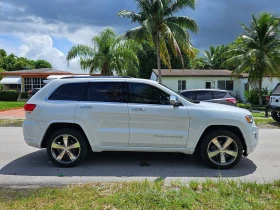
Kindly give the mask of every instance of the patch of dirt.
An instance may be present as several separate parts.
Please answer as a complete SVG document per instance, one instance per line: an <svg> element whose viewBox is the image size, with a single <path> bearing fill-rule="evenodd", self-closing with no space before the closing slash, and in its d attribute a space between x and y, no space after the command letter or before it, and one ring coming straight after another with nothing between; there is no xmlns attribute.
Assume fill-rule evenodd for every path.
<svg viewBox="0 0 280 210"><path fill-rule="evenodd" d="M260 124L256 126L260 129L280 129L280 123L278 122L271 122L273 123L261 124Z"/></svg>

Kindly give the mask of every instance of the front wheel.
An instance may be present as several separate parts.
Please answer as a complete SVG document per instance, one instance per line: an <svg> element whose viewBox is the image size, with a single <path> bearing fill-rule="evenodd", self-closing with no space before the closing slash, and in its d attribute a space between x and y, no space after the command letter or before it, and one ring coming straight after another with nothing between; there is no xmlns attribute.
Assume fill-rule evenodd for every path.
<svg viewBox="0 0 280 210"><path fill-rule="evenodd" d="M280 112L275 111L271 111L271 116L275 121L280 122Z"/></svg>
<svg viewBox="0 0 280 210"><path fill-rule="evenodd" d="M47 153L52 162L57 165L61 167L71 167L75 166L79 163L86 157L87 149L87 145L85 136L79 132L75 130L71 129L61 129L54 133L49 139L47 145Z"/></svg>
<svg viewBox="0 0 280 210"><path fill-rule="evenodd" d="M201 147L200 148L200 152L203 160L209 165L213 168L222 169L228 169L234 167L240 160L242 156L243 150L243 148L241 140L233 133L229 131L225 130L217 130L219 131L214 131L209 134L202 139Z"/></svg>

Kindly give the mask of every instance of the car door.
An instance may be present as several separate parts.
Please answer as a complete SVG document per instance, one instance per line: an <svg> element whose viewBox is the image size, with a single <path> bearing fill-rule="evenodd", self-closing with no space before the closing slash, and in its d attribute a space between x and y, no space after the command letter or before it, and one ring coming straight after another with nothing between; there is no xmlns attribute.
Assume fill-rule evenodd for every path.
<svg viewBox="0 0 280 210"><path fill-rule="evenodd" d="M189 119L187 107L183 106L174 106L169 104L169 99L170 95L166 92L155 86L150 84L143 83L129 82L129 86L128 107L130 120L129 125L130 135L129 146L134 147L154 147L177 148L182 148L186 147L188 137L189 123Z"/></svg>
<svg viewBox="0 0 280 210"><path fill-rule="evenodd" d="M129 139L129 131L128 127L129 121L128 110L128 106L126 102L126 94L123 82L112 82L96 81L89 84L88 92L85 95L85 101L80 101L78 105L77 105L75 121L81 122L86 129L90 136L90 140L94 146L127 146Z"/></svg>

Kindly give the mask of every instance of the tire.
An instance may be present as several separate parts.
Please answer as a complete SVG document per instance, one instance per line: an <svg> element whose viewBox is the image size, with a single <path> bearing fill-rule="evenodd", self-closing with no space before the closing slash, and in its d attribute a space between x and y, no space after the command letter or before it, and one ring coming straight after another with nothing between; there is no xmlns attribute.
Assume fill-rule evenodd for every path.
<svg viewBox="0 0 280 210"><path fill-rule="evenodd" d="M275 121L280 122L280 112L275 111L271 111L271 116Z"/></svg>
<svg viewBox="0 0 280 210"><path fill-rule="evenodd" d="M49 138L49 139L47 143L47 153L51 161L56 165L62 167L71 167L75 166L85 159L85 158L87 154L87 141L84 135L78 131L73 129L62 129L57 131ZM65 146L65 142L67 139L67 149Z"/></svg>
<svg viewBox="0 0 280 210"><path fill-rule="evenodd" d="M240 160L242 156L243 152L243 148L241 140L233 133L231 131L225 130L218 130L210 133L202 139L202 141L200 147L200 152L202 160L207 163L210 167L217 169L229 169L235 166ZM229 143L227 147L223 148L224 147L226 142ZM218 148L220 147L221 149Z"/></svg>

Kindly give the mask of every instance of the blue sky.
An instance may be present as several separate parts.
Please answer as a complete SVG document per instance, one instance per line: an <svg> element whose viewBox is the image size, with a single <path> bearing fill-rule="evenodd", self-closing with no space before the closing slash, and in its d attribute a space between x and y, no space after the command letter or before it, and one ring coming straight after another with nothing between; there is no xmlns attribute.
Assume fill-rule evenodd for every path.
<svg viewBox="0 0 280 210"><path fill-rule="evenodd" d="M70 48L76 44L91 44L91 38L101 32L104 28L109 27L114 28L118 35L137 25L132 25L129 20L117 17L116 13L120 10L125 9L138 12L133 0L50 0L46 1L40 0L0 0L0 48L4 48L9 53L13 53L20 56L24 56L30 59L45 59L52 63L53 67L57 69L80 73L81 71L77 60L72 61L68 67L65 58ZM197 0L195 12L189 9L182 10L179 15L188 16L196 20L199 26L200 30L198 34L192 34L191 39L193 46L202 50L207 48L211 45L227 44L233 41L243 31L239 23L249 24L253 13L257 14L260 12L265 11L277 14L280 8L280 0L214 0Z"/></svg>

